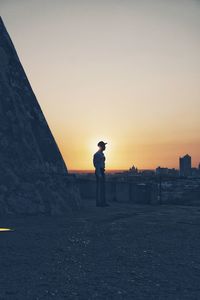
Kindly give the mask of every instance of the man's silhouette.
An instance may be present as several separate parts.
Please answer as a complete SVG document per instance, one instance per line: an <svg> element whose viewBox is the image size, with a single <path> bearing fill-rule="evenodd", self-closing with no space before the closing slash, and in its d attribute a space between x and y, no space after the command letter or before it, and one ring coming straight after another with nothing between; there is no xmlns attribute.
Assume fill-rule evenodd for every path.
<svg viewBox="0 0 200 300"><path fill-rule="evenodd" d="M105 157L103 152L106 148L106 143L102 141L100 141L97 146L99 147L99 150L94 154L93 159L93 163L95 168L96 184L96 206L102 207L106 206L110 206L106 203L105 194Z"/></svg>

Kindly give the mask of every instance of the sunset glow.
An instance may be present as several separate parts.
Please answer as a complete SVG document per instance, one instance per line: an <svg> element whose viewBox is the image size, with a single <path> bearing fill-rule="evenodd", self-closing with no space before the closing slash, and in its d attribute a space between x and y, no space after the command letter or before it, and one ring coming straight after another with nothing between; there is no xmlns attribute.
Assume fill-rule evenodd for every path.
<svg viewBox="0 0 200 300"><path fill-rule="evenodd" d="M193 167L200 163L200 61L199 57L200 49L200 3L196 1L177 0L173 1L155 0L131 1L127 0L77 1L30 1L20 0L15 2L9 1L1 1L0 8L1 15L10 34L34 91L64 158L68 169L93 169L92 160L93 153L97 150L98 140L105 140L108 144L105 152L107 169L126 169L134 165L141 169L154 168L158 166L178 167L178 157L188 153L192 156ZM48 11L45 9L48 2Z"/></svg>

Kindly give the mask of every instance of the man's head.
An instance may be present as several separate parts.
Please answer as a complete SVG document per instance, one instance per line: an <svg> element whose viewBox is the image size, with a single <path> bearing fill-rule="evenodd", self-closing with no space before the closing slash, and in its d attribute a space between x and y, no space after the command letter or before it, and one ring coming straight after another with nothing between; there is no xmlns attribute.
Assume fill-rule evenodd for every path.
<svg viewBox="0 0 200 300"><path fill-rule="evenodd" d="M108 144L102 141L100 141L97 145L101 151L104 151L106 148L106 144Z"/></svg>

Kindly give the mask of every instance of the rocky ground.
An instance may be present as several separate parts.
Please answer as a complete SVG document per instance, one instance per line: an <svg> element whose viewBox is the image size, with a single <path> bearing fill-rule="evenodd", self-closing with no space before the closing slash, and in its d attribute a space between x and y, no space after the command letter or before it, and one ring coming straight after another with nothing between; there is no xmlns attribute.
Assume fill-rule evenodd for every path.
<svg viewBox="0 0 200 300"><path fill-rule="evenodd" d="M0 217L0 227L7 227L14 230L10 232L0 232L0 299L18 300L41 299L76 299L80 300L99 299L191 299L200 299L200 209L195 207L167 206L139 206L124 204L112 203L110 207L102 208L96 208L91 200L86 202L84 209L73 217L67 218L63 216L57 217L38 216L24 217Z"/></svg>

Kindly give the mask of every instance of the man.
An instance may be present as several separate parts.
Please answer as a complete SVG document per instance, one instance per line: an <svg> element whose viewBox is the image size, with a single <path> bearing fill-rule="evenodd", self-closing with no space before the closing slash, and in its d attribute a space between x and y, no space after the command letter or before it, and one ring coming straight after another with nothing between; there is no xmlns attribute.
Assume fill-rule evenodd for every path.
<svg viewBox="0 0 200 300"><path fill-rule="evenodd" d="M96 184L96 206L101 207L110 206L106 203L105 194L105 157L103 152L106 148L106 143L102 141L100 141L97 146L99 147L99 150L94 154L93 159L93 163L95 168Z"/></svg>

